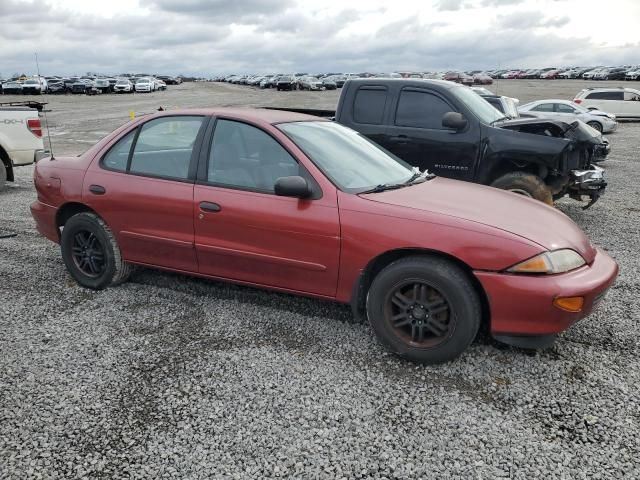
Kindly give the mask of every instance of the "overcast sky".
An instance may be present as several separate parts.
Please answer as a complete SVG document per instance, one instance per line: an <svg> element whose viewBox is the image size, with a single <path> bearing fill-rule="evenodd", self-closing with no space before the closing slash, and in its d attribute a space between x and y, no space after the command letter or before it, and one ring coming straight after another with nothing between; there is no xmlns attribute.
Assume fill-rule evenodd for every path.
<svg viewBox="0 0 640 480"><path fill-rule="evenodd" d="M640 64L640 0L319 0L0 0L0 76L9 76L16 72L35 74L34 52L38 52L42 74L81 74L88 71L109 74L127 72L208 75L220 73L332 72L342 72L506 68L586 65Z"/></svg>

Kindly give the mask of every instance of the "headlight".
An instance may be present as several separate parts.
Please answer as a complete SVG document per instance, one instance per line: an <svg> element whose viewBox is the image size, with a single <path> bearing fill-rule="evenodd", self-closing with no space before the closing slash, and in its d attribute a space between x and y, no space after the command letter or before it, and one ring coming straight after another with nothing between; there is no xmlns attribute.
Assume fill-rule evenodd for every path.
<svg viewBox="0 0 640 480"><path fill-rule="evenodd" d="M566 249L549 252L545 252L518 264L506 270L511 273L552 274L563 273L580 267L586 264L582 256L573 250Z"/></svg>

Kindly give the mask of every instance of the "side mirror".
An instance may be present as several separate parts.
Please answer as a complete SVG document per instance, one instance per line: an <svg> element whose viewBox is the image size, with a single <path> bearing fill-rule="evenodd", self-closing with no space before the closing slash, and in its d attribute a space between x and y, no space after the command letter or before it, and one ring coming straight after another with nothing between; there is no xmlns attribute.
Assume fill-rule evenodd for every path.
<svg viewBox="0 0 640 480"><path fill-rule="evenodd" d="M468 122L466 118L462 114L455 112L448 112L444 114L442 121L442 125L443 127L459 131L463 129L467 126Z"/></svg>
<svg viewBox="0 0 640 480"><path fill-rule="evenodd" d="M312 195L312 191L306 179L300 176L289 176L287 177L281 177L277 179L274 188L275 194L279 196L294 197L302 199L310 197Z"/></svg>

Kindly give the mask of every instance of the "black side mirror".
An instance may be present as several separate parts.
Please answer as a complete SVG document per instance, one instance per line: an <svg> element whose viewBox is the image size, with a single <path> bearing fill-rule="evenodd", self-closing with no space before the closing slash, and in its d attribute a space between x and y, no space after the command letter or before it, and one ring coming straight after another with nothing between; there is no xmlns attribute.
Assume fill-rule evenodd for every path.
<svg viewBox="0 0 640 480"><path fill-rule="evenodd" d="M274 188L275 195L281 196L294 197L303 199L312 196L312 191L306 179L300 176L290 176L286 177L281 177L277 179Z"/></svg>
<svg viewBox="0 0 640 480"><path fill-rule="evenodd" d="M444 114L442 121L442 126L446 128L452 129L458 131L463 129L467 126L468 122L466 118L462 114L455 112L448 112Z"/></svg>

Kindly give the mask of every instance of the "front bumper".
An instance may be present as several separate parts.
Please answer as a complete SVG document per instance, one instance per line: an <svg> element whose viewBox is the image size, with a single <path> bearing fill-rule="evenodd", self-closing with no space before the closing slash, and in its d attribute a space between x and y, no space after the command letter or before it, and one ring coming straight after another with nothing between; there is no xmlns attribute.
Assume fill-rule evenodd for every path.
<svg viewBox="0 0 640 480"><path fill-rule="evenodd" d="M554 275L524 275L476 271L475 275L483 287L489 300L491 333L495 336L525 337L534 336L538 337L554 335L564 331L572 325L592 313L594 309L614 282L618 272L618 265L609 255L598 248L595 258L591 265L585 266L570 272ZM576 313L567 312L552 305L556 297L584 296L584 303L581 311Z"/></svg>
<svg viewBox="0 0 640 480"><path fill-rule="evenodd" d="M604 169L593 164L589 169L583 170L574 170L570 172L570 182L568 188L568 192L570 197L581 202L586 195L590 200L585 209L593 205L605 192L607 183L604 177Z"/></svg>

